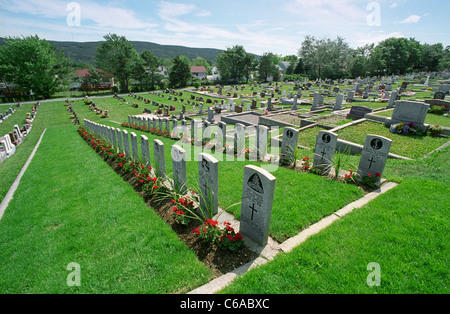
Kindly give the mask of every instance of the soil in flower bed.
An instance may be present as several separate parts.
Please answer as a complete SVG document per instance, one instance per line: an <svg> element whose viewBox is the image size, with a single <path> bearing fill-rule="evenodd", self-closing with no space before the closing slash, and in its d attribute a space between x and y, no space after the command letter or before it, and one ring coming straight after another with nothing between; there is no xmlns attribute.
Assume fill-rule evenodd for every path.
<svg viewBox="0 0 450 314"><path fill-rule="evenodd" d="M136 178L132 176L126 177L122 176L124 180L132 186L135 190L156 213L167 223L171 226L172 230L177 233L178 237L193 251L201 262L212 271L213 278L219 277L257 258L258 254L243 246L238 250L234 252L227 249L209 245L196 236L191 230L201 227L202 223L196 220L192 220L188 225L183 225L176 222L172 210L173 206L170 201L164 202L158 202L153 197L149 197L143 192L140 184ZM117 164L108 161L108 163L120 176L120 168Z"/></svg>

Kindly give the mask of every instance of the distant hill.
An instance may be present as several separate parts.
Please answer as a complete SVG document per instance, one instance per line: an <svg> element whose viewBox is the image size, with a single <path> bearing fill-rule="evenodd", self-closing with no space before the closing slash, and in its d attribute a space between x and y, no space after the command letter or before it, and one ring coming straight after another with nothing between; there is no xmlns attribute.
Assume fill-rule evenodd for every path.
<svg viewBox="0 0 450 314"><path fill-rule="evenodd" d="M191 48L182 46L168 45L162 45L149 42L135 41L131 41L138 53L142 53L146 50L150 51L156 55L159 59L164 58L173 58L179 55L183 55L187 57L191 60L195 59L197 57L201 57L207 60L215 61L215 59L221 50L210 48ZM101 42L70 42L48 41L63 51L68 58L77 62L83 62L93 64L97 48ZM0 45L4 45L4 38L0 38Z"/></svg>

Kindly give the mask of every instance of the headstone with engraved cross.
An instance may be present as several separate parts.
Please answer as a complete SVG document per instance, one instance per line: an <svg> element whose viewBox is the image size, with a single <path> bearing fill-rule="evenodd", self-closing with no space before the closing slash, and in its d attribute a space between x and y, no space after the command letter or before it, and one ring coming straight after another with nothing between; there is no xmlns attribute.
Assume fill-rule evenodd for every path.
<svg viewBox="0 0 450 314"><path fill-rule="evenodd" d="M173 174L174 185L176 189L180 194L184 194L187 189L186 185L187 181L186 162L186 151L181 147L177 145L173 145L171 151Z"/></svg>
<svg viewBox="0 0 450 314"><path fill-rule="evenodd" d="M200 202L200 206L203 212L204 218L211 218L218 213L218 168L219 162L215 158L208 154L204 153L200 153L198 158L199 162L199 186L201 191Z"/></svg>
<svg viewBox="0 0 450 314"><path fill-rule="evenodd" d="M315 154L314 157L314 168L323 169L325 175L330 172L336 146L338 135L332 132L322 130L321 132L320 130L316 140Z"/></svg>
<svg viewBox="0 0 450 314"><path fill-rule="evenodd" d="M242 195L240 222L240 232L243 236L247 236L261 246L265 246L268 241L269 231L276 180L274 176L265 170L253 165L247 165L244 170L244 177Z"/></svg>
<svg viewBox="0 0 450 314"><path fill-rule="evenodd" d="M379 185L381 181L381 177L388 157L392 141L388 138L376 135L370 135L370 134L366 136L365 144L362 151L361 156L360 162L358 168L358 176L359 180L363 180L361 179L368 176L377 178L375 184Z"/></svg>

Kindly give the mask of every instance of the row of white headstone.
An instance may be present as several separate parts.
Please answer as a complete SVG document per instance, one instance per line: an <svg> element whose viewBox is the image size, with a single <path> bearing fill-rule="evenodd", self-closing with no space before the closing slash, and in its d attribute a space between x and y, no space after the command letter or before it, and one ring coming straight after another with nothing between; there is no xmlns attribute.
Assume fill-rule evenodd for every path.
<svg viewBox="0 0 450 314"><path fill-rule="evenodd" d="M12 143L11 138L9 134L5 134L4 136L0 137L0 147L1 145L0 154L0 161L2 161L12 156L16 151L16 147L17 146ZM27 128L26 132L22 133L18 125L16 124L13 129L12 132L13 136L18 139L17 140L17 145L21 144L24 140L26 135L30 132L31 128L32 127Z"/></svg>
<svg viewBox="0 0 450 314"><path fill-rule="evenodd" d="M250 165L245 167L242 195L240 229L240 233L262 246L266 245L268 241L270 223L276 179L272 174L257 166ZM199 184L202 194L200 205L206 212L210 212L212 216L218 214L219 161L209 154L201 152L198 157L199 179ZM127 131L114 128L89 121L85 119L84 124L87 129L106 140L120 152L124 152L127 157L137 160L137 135L132 131L129 136ZM186 187L187 182L186 163L186 151L178 145L172 145L171 151L174 185L180 187ZM154 155L158 176L167 177L165 170L164 144L156 138L153 142ZM150 164L149 142L145 135L141 135L141 143L142 159L144 164ZM130 140L133 151L133 154L130 149Z"/></svg>
<svg viewBox="0 0 450 314"><path fill-rule="evenodd" d="M169 119L157 117L128 116L129 124L136 125L158 130L162 132L168 132L172 138L184 137L194 141L194 143L203 141L208 143L214 136L214 140L211 144L215 146L215 151L222 151L227 144L227 123L221 122L213 124L207 120L202 120L192 119L190 122L190 133L187 120L181 120L181 125L178 125L178 120L174 119L171 122ZM255 134L249 141L250 145L249 149L250 155L250 160L265 160L268 150L267 143L269 136L269 128L265 126L261 125L245 127L242 123L236 123L233 135L233 148L240 159L244 155L245 143L245 138L250 134ZM278 153L277 147L273 153Z"/></svg>

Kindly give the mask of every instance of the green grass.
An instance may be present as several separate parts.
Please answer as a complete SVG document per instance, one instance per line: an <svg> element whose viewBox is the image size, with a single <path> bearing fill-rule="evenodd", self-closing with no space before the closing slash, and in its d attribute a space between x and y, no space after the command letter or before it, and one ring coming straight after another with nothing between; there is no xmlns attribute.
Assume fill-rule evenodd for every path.
<svg viewBox="0 0 450 314"><path fill-rule="evenodd" d="M333 294L375 293L380 294L422 294L449 293L448 261L449 255L449 224L448 207L442 206L442 196L449 195L450 190L447 184L423 179L411 179L335 223L288 254L281 254L272 261L249 272L236 280L221 292L231 294L316 294L320 293ZM373 270L367 270L368 264L374 262L380 265L381 285L370 287L367 283L367 278Z"/></svg>
<svg viewBox="0 0 450 314"><path fill-rule="evenodd" d="M426 116L425 120L425 124L436 125L438 125L446 127L450 127L450 121L448 116L432 114L430 113ZM392 110L389 110L376 113L375 114L380 116L387 117L392 117L393 112L393 108Z"/></svg>
<svg viewBox="0 0 450 314"><path fill-rule="evenodd" d="M41 104L32 132L13 157L0 164L0 193L5 193L28 157L44 128L48 128L46 135L0 224L0 293L184 293L210 280L212 274L143 201L78 135L62 102ZM222 292L233 293L448 293L448 209L445 201L449 194L450 166L450 147L427 158L412 161L388 159L383 177L391 181L400 182L399 186L333 224L288 254L281 254L272 261L247 273ZM273 172L277 180L270 233L277 241L282 241L362 196L362 192L352 185L346 185L310 174L279 168ZM139 104L138 110L109 97L94 99L99 108L111 111L109 119L101 119L79 100L73 105L82 122L84 118L115 127L119 125L111 121L127 122L127 115L140 114L144 107L155 108L133 98L128 99ZM224 162L219 163L219 206L225 207L240 201L244 166L256 162L244 161ZM403 138L393 142L418 157L439 146L442 142L429 142L429 138ZM81 287L67 287L66 280L70 272L66 268L71 261L81 265ZM367 287L366 279L370 272L366 266L371 262L379 263L381 268L381 287ZM145 134L151 141L157 137L165 143L167 173L171 173L170 147L175 141L128 129L138 135ZM188 161L188 183L194 187L198 181L198 162ZM382 130L378 125L372 131L368 126L348 136L363 145L365 134ZM301 133L300 137L314 147L318 129L308 136ZM349 156L349 167L357 166L360 156ZM313 156L313 150L301 150L301 158ZM239 218L240 206L229 209Z"/></svg>
<svg viewBox="0 0 450 314"><path fill-rule="evenodd" d="M362 197L363 193L353 185L347 185L311 174L298 172L278 166L272 173L277 179L270 233L272 237L281 242L319 220L346 205ZM228 207L240 202L242 194L243 174L244 165L252 164L262 167L270 166L246 160L239 162L236 158L217 154L211 154L219 160L219 207L225 208L237 218L240 218L240 206ZM198 151L189 145L186 149L191 161L187 161L187 172L188 184L192 187L198 187ZM170 160L171 148L176 142L172 140L136 130L128 129L138 135L139 142L142 134L148 137L151 143L155 139L159 139L165 144L166 168L167 173L171 176L172 166ZM151 155L153 159L153 148L150 144ZM321 194L316 193L323 190L329 192ZM296 194L298 196L294 198L290 197Z"/></svg>
<svg viewBox="0 0 450 314"><path fill-rule="evenodd" d="M299 133L298 142L298 144L302 146L307 147L314 149L319 131L324 130L320 127L316 126L304 130Z"/></svg>
<svg viewBox="0 0 450 314"><path fill-rule="evenodd" d="M338 131L339 138L348 141L363 145L367 134L374 134L386 137L392 140L392 143L390 151L392 153L411 158L417 158L422 157L444 144L448 141L448 138L435 137L429 136L403 136L398 134L394 134L389 131L389 128L381 124L367 121Z"/></svg>
<svg viewBox="0 0 450 314"><path fill-rule="evenodd" d="M0 292L5 293L163 293L186 292L206 282L211 274L177 236L144 202L129 185L124 182L80 137L73 126L59 126L48 129L33 161L23 179L0 224ZM65 269L71 261L81 265L81 287L67 287L66 279L70 272Z"/></svg>

